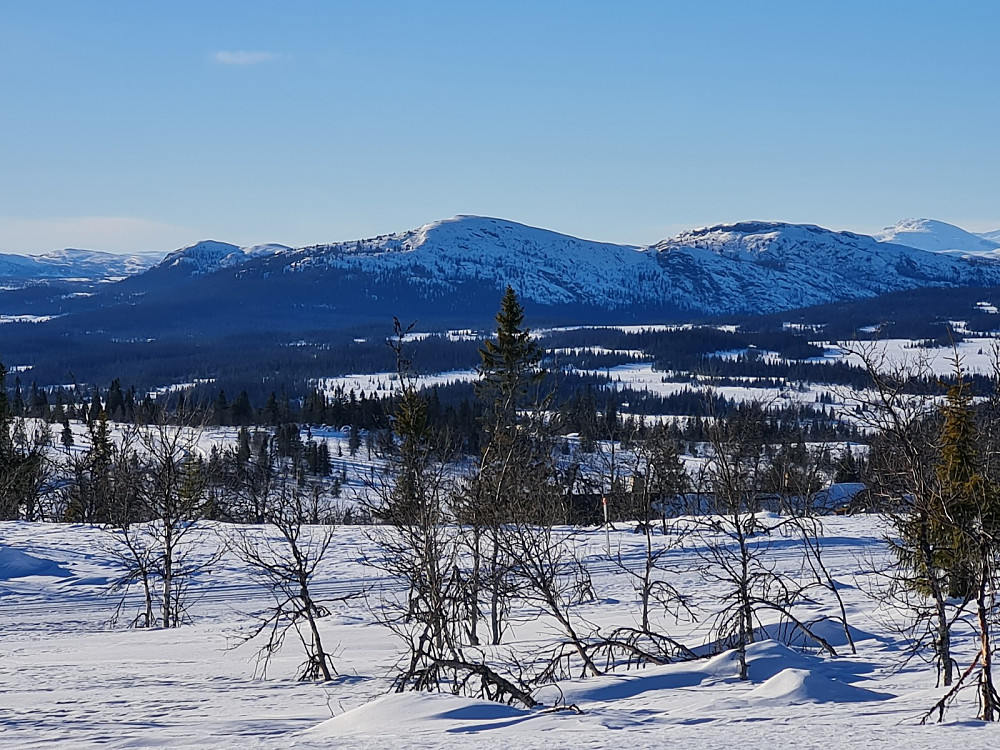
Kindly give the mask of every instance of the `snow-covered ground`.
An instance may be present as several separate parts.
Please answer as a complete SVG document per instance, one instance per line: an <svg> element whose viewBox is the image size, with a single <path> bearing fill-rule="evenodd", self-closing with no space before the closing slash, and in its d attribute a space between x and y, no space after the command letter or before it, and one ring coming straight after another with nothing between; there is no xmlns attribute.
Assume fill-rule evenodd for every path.
<svg viewBox="0 0 1000 750"><path fill-rule="evenodd" d="M22 314L20 315L0 315L0 325L11 323L40 323L55 319L61 316L56 315L41 315Z"/></svg>
<svg viewBox="0 0 1000 750"><path fill-rule="evenodd" d="M356 374L321 379L316 383L319 389L331 396L341 393L346 394L353 390L357 396L384 398L398 394L400 390L399 377L397 373L383 372L382 373ZM415 378L417 386L422 389L462 382L474 382L479 376L476 370L459 370L434 374L420 375Z"/></svg>
<svg viewBox="0 0 1000 750"><path fill-rule="evenodd" d="M634 363L599 369L581 371L587 374L605 376L611 379L610 387L617 389L626 388L653 393L662 397L691 390L709 395L709 393L742 403L759 403L765 406L777 407L798 404L815 404L820 397L828 396L842 399L834 404L844 406L847 398L846 389L828 385L815 384L789 385L778 389L769 384L758 384L754 378L746 378L746 385L715 386L711 379L692 376L689 380L678 382L649 363Z"/></svg>
<svg viewBox="0 0 1000 750"><path fill-rule="evenodd" d="M865 342L832 344L821 342L827 349L826 355L814 361L842 360L855 365L863 365L859 351L864 351L885 369L900 367L918 370L924 369L930 373L944 376L954 374L954 359L957 353L963 372L970 373L991 374L996 357L994 351L1000 342L997 338L977 337L968 337L953 346L923 347L908 339L888 339Z"/></svg>
<svg viewBox="0 0 1000 750"><path fill-rule="evenodd" d="M0 745L7 747L404 748L452 747L583 748L849 747L984 748L1000 743L1000 729L969 720L977 711L971 690L962 695L943 726L919 726L919 718L939 696L932 669L919 660L904 661L906 643L891 625L898 617L873 590L886 556L879 517L825 518L823 532L824 558L844 598L859 652L852 656L837 628L828 623L823 632L832 639L839 656L765 639L750 648L750 681L739 681L732 652L700 660L568 680L541 689L536 697L546 704L576 704L582 713L531 711L444 694L387 694L401 644L375 620L380 598L395 587L363 562L372 547L365 527L340 527L316 581L321 600L360 590L366 597L331 605L332 614L320 622L325 643L332 647L338 677L326 684L296 682L293 677L302 658L291 639L272 661L266 681L258 678L252 645L233 646L269 601L234 555L228 552L192 582L191 624L174 630L135 630L110 625L118 599L107 591L116 574L108 532L83 525L0 523ZM643 538L625 527L606 535L601 531L572 537L593 577L596 600L577 606L572 615L596 628L636 623L636 596L629 579L606 557L606 544L630 566L638 565ZM695 548L672 550L673 583L694 597L699 619L663 625L694 649L706 643L719 587L699 577ZM227 525L205 524L197 528L192 554L208 559L237 530ZM551 640L551 624L543 619L516 625L511 646L527 651ZM795 541L779 537L772 545L774 566L793 572L800 559ZM830 596L820 596L801 612L812 620L830 611ZM958 658L966 664L973 644L960 639ZM138 600L129 597L124 612L133 610Z"/></svg>

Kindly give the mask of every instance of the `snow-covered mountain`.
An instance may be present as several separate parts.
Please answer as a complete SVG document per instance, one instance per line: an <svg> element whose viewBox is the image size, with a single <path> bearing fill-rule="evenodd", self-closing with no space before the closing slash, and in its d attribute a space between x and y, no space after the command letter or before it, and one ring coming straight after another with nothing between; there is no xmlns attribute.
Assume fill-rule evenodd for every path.
<svg viewBox="0 0 1000 750"><path fill-rule="evenodd" d="M978 235L951 224L937 220L912 218L903 220L891 227L887 227L874 236L880 241L905 245L928 251L966 255L995 256L1000 248L1000 241L988 234ZM992 234L1000 236L1000 230Z"/></svg>
<svg viewBox="0 0 1000 750"><path fill-rule="evenodd" d="M127 341L196 333L201 337L279 335L385 323L394 317L426 326L489 326L505 285L514 286L532 319L557 324L665 321L719 314L779 311L923 287L1000 285L1000 259L931 252L816 226L766 222L744 222L692 230L647 247L595 242L496 218L459 216L403 232L355 241L296 248L271 245L244 247L209 240L175 251L153 268L113 284L97 284L86 297L60 296L56 301L26 309L12 301L9 314L59 315L45 325L70 336L81 330L99 330L116 340Z"/></svg>
<svg viewBox="0 0 1000 750"><path fill-rule="evenodd" d="M13 281L18 282L48 279L74 279L103 280L118 279L140 273L157 264L163 257L164 253L137 253L128 255L77 249L64 249L37 255L0 254L0 279L6 282Z"/></svg>
<svg viewBox="0 0 1000 750"><path fill-rule="evenodd" d="M328 311L357 316L460 314L493 306L505 285L511 284L527 304L551 310L604 311L630 317L747 312L770 312L927 286L963 286L1000 283L1000 262L990 259L957 257L814 226L767 222L746 222L692 230L648 247L593 242L496 218L459 216L403 232L369 239L291 249L279 245L249 249L208 241L170 254L154 272L135 278L133 286L152 296L164 284L182 283L164 271L182 268L188 284L184 305L217 304L228 298L268 297L272 305Z"/></svg>
<svg viewBox="0 0 1000 750"><path fill-rule="evenodd" d="M166 268L180 268L192 274L204 274L241 264L248 260L289 250L285 245L273 244L265 244L242 248L232 244L210 240L204 240L168 254L159 265Z"/></svg>
<svg viewBox="0 0 1000 750"><path fill-rule="evenodd" d="M846 232L836 232L815 226L767 222L743 222L688 231L653 246L666 283L670 283L672 297L704 312L776 311L842 300L873 297L884 293L926 286L961 286L1000 283L1000 264L991 261L959 258L876 240L869 236Z"/></svg>
<svg viewBox="0 0 1000 750"><path fill-rule="evenodd" d="M605 308L617 308L660 298L656 291L642 286L644 275L656 267L639 247L590 241L501 219L473 216L458 216L400 233L371 239L301 248L264 261L268 268L288 274L364 274L375 278L400 277L413 287L414 293L436 297L451 293L470 283L500 290L509 283L514 286L522 297L547 305L572 304L595 301Z"/></svg>
<svg viewBox="0 0 1000 750"><path fill-rule="evenodd" d="M978 236L988 240L996 242L1000 245L1000 229L989 231L990 232L979 233Z"/></svg>
<svg viewBox="0 0 1000 750"><path fill-rule="evenodd" d="M181 382L206 372L239 370L259 352L256 372L291 378L321 371L337 347L388 333L394 316L406 324L417 320L421 330L464 328L490 330L505 284L516 288L532 326L680 322L714 314L774 313L817 304L874 298L884 293L928 287L1000 286L1000 260L932 252L814 226L767 222L744 222L692 230L648 247L593 242L500 219L459 216L407 231L364 240L290 249L278 245L244 249L227 243L203 242L175 252L155 267L115 283L97 283L66 293L65 285L43 285L0 295L0 311L13 320L31 316L32 324L0 326L3 350L17 362L28 362L50 382L64 382L68 362L143 361L166 382ZM861 326L883 319L880 312L860 317Z"/></svg>

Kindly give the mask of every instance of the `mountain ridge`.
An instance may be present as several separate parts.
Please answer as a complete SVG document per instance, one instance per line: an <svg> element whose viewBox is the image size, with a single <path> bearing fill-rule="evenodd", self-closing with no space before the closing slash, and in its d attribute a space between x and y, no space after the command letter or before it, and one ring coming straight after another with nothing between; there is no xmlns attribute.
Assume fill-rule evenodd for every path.
<svg viewBox="0 0 1000 750"><path fill-rule="evenodd" d="M71 284L42 284L0 294L0 311L8 318L0 328L0 350L17 365L31 365L46 382L64 382L67 372L113 372L108 363L126 363L140 377L162 378L164 382L184 382L256 357L257 366L279 378L285 361L320 363L335 349L390 331L393 319L419 323L420 330L491 329L503 289L509 284L516 289L532 327L675 323L692 322L715 316L779 312L934 287L976 289L977 299L994 300L983 287L1000 287L1000 259L931 252L811 225L750 221L695 229L646 247L589 241L500 219L463 216L429 223L411 230L362 240L294 248L281 245L242 247L208 240L177 250L153 268L112 283L93 283L83 291Z"/></svg>
<svg viewBox="0 0 1000 750"><path fill-rule="evenodd" d="M251 279L282 279L284 286L294 286L297 279L303 289L350 283L352 304L377 308L392 299L406 309L401 300L446 301L457 311L463 305L453 298L474 288L498 293L510 283L524 300L543 307L579 307L618 311L647 309L692 314L719 314L750 311L769 312L932 285L955 286L1000 283L1000 260L932 252L851 232L838 232L814 225L779 222L747 221L694 229L646 247L591 241L498 218L460 215L401 232L365 239L292 248L265 245L254 252L209 240L170 254L158 267L136 277L137 286L170 268L230 285L249 285Z"/></svg>
<svg viewBox="0 0 1000 750"><path fill-rule="evenodd" d="M124 277L145 271L159 263L165 254L157 252L121 254L72 248L67 248L39 254L25 255L0 253L0 276L6 280L17 280L26 281L46 279L67 279L83 277L89 279L106 279L114 277Z"/></svg>
<svg viewBox="0 0 1000 750"><path fill-rule="evenodd" d="M926 251L852 232L838 232L814 225L767 221L744 221L689 230L646 247L592 241L499 218L461 215L373 238L292 248L277 244L244 247L208 239L171 252L158 265L114 283L101 285L84 301L61 301L57 311L33 310L29 312L61 315L60 325L73 325L75 312L82 314L80 328L115 332L121 339L214 327L225 331L293 330L372 322L393 316L434 322L489 321L502 290L511 284L529 309L549 320L641 322L749 312L767 313L930 286L988 286L1000 283L1000 258Z"/></svg>

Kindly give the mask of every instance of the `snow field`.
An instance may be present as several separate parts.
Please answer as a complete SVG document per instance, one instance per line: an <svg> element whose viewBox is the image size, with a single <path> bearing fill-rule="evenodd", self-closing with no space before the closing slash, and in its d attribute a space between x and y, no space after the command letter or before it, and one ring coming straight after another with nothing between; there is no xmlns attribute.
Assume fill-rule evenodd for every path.
<svg viewBox="0 0 1000 750"><path fill-rule="evenodd" d="M840 654L836 659L793 637L773 620L765 620L749 653L750 682L739 682L732 651L690 662L618 671L597 678L565 680L539 689L537 698L547 705L576 704L583 713L528 710L440 694L387 694L401 645L376 619L381 600L399 594L398 586L364 563L373 551L369 528L340 526L315 583L321 601L357 589L365 597L331 605L332 615L321 620L323 639L333 652L339 676L327 685L293 681L302 657L291 638L272 661L265 680L260 680L253 644L232 647L269 601L231 551L191 583L191 624L174 630L135 630L108 625L119 599L107 590L117 575L106 531L81 525L0 523L0 704L0 747L357 747L361 748L494 747L718 747L732 745L790 747L986 747L1000 741L997 728L966 720L975 714L974 695L963 695L944 726L918 726L919 717L938 697L932 669L918 659L905 662L905 642L893 627L902 616L877 595L878 569L886 562L880 519L869 516L823 519L824 557L844 598L859 653L852 656L842 629L831 620L819 626ZM607 557L604 531L579 534L563 529L585 560L598 598L574 608L573 615L586 632L637 623L636 593L615 560L634 568L641 563L644 538L624 525L610 534L612 557ZM700 575L696 546L668 550L671 582L694 598L697 621L660 617L656 625L693 648L708 650L712 617L723 591ZM543 653L553 644L553 623L520 605L509 643L491 653L501 660L512 650L526 658ZM268 528L199 524L191 554L209 556L236 533L272 534ZM801 562L797 541L781 535L768 541L768 562L792 575ZM816 592L816 601L797 610L813 622L833 612L830 592ZM960 639L959 660L966 663L973 644ZM126 601L125 613L139 604L134 596Z"/></svg>

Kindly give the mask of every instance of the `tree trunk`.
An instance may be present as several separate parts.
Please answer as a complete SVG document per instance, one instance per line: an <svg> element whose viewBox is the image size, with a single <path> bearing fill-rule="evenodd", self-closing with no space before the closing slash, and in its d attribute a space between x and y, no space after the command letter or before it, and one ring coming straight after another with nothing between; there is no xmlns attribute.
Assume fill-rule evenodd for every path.
<svg viewBox="0 0 1000 750"><path fill-rule="evenodd" d="M473 544L472 548L473 558L473 564L468 594L469 604L469 622L468 633L470 644L477 647L480 643L478 633L480 580L481 574L481 530L477 524L473 529Z"/></svg>
<svg viewBox="0 0 1000 750"><path fill-rule="evenodd" d="M501 606L501 585L499 575L499 541L494 534L491 555L491 575L493 579L493 584L491 588L491 621L492 641L493 645L500 645L502 637Z"/></svg>
<svg viewBox="0 0 1000 750"><path fill-rule="evenodd" d="M998 698L994 685L992 675L992 654L990 628L988 619L987 588L990 575L989 564L984 558L982 566L977 595L978 614L980 634L980 683L979 687L981 712L979 717L984 721L992 721L996 720Z"/></svg>
<svg viewBox="0 0 1000 750"><path fill-rule="evenodd" d="M319 673L324 681L329 681L333 679L333 676L326 658L326 654L323 648L315 617L311 611L307 615L310 628L312 640L312 651L310 657L314 664L314 668L319 670Z"/></svg>
<svg viewBox="0 0 1000 750"><path fill-rule="evenodd" d="M937 626L936 647L942 684L946 687L951 686L953 682L953 665L950 650L950 628L946 608L946 602L940 592L936 591Z"/></svg>
<svg viewBox="0 0 1000 750"><path fill-rule="evenodd" d="M164 628L170 628L174 626L174 612L175 604L172 597L173 589L172 565L173 561L172 539L169 532L168 521L164 520L165 531L162 561L163 570L162 593L162 623Z"/></svg>
<svg viewBox="0 0 1000 750"><path fill-rule="evenodd" d="M653 559L652 548L651 530L647 513L647 521L644 528L646 540L646 554L644 576L641 591L641 602L642 610L641 614L642 624L642 630L645 634L650 632L650 621L649 614L652 583L651 577L655 564Z"/></svg>

